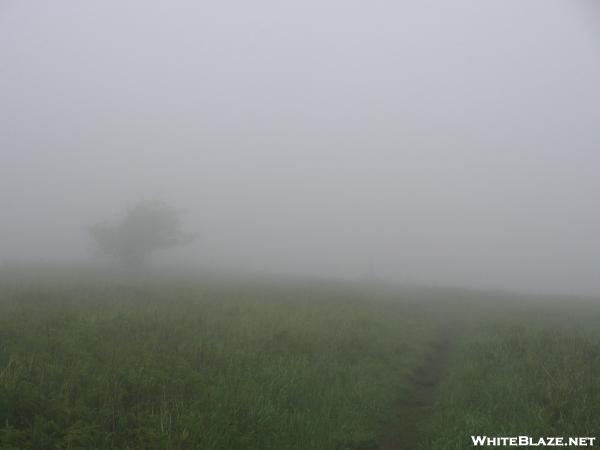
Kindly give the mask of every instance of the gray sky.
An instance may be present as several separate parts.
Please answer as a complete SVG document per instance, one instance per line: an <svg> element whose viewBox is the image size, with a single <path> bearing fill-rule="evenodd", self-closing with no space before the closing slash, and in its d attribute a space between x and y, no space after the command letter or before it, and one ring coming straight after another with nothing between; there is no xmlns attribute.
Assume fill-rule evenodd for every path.
<svg viewBox="0 0 600 450"><path fill-rule="evenodd" d="M354 1L350 0L256 1L12 1L0 0L0 260L78 260L94 257L81 226L108 218L136 199L159 197L187 209L189 226L200 231L201 239L181 256L201 263L252 270L363 278L371 272L390 280L600 294L600 8L585 0Z"/></svg>

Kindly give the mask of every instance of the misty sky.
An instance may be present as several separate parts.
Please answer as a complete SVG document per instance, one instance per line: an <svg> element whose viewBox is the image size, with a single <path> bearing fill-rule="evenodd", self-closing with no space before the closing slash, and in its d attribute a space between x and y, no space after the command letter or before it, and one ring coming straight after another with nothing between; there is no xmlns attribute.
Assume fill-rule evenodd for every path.
<svg viewBox="0 0 600 450"><path fill-rule="evenodd" d="M600 10L584 0L295 1L65 1L0 0L0 261L84 261L95 257L82 226L111 218L126 205L142 198L161 198L188 210L186 223L202 237L178 257L201 264L245 270L357 278L373 275L393 281L600 294Z"/></svg>

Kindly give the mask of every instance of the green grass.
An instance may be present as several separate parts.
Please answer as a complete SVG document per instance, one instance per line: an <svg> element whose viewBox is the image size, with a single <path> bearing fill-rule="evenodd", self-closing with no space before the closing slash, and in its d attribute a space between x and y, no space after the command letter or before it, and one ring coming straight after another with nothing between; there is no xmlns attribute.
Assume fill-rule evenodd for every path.
<svg viewBox="0 0 600 450"><path fill-rule="evenodd" d="M406 385L406 376L422 357L433 331L432 322L413 308L356 290L333 286L205 286L154 284L145 285L89 286L51 285L2 289L0 309L0 447L25 449L94 448L303 449L375 449L377 436Z"/></svg>
<svg viewBox="0 0 600 450"><path fill-rule="evenodd" d="M466 325L446 377L438 390L438 397L421 444L421 449L471 448L471 435L501 436L532 436L597 437L600 429L600 314L600 304L573 301L569 303L509 304Z"/></svg>
<svg viewBox="0 0 600 450"><path fill-rule="evenodd" d="M556 301L447 289L386 290L350 284L283 282L219 282L195 283L173 279L103 282L100 278L76 282L3 282L0 291L0 449L100 449L339 450L394 449L400 441L425 450L471 448L470 435L509 436L596 436L600 421L600 304L575 300ZM434 386L415 388L415 378L430 366L444 372ZM441 347L448 350L443 365L432 360ZM429 403L417 410L409 401L417 397ZM412 434L408 441L393 436L408 431ZM439 346L444 336L453 341L447 346Z"/></svg>

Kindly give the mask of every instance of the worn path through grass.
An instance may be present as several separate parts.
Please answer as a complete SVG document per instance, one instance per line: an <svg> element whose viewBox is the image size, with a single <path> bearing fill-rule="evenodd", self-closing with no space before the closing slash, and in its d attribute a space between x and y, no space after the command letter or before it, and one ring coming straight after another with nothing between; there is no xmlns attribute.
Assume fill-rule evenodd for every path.
<svg viewBox="0 0 600 450"><path fill-rule="evenodd" d="M436 391L439 384L444 377L456 338L454 333L448 329L441 329L437 337L433 342L429 356L425 359L422 365L417 368L410 378L410 386L407 394L398 404L396 421L383 435L380 440L380 450L413 450L418 448L418 444L422 437L423 426L430 416L435 402Z"/></svg>

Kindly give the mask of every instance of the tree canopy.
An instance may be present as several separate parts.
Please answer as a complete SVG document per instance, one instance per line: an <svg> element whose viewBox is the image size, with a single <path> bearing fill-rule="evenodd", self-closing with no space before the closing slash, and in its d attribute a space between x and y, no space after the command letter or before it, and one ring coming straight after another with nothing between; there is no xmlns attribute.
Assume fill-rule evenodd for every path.
<svg viewBox="0 0 600 450"><path fill-rule="evenodd" d="M87 227L88 233L100 251L118 260L126 267L132 269L137 269L143 266L150 254L159 250L188 244L195 238L195 234L183 232L181 221L182 211L175 208L162 201L143 201L130 206L120 220L111 224L97 224Z"/></svg>

